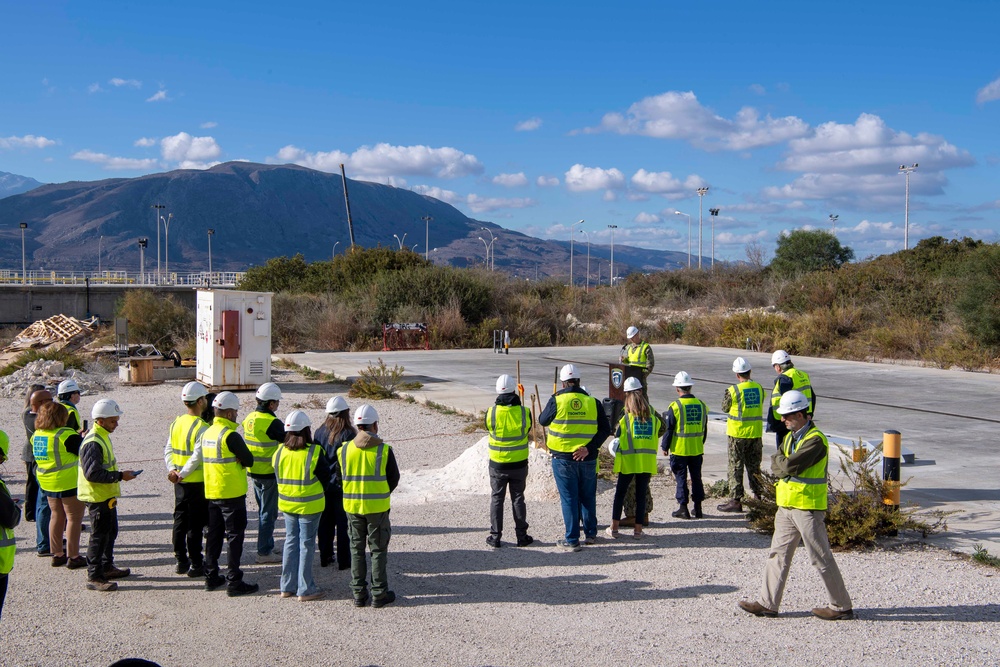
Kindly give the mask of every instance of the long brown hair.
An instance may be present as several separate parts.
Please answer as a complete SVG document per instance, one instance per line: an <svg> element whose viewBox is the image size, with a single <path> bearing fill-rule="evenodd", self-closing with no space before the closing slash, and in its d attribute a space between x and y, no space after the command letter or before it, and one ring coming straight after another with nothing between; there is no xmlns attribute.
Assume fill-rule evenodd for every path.
<svg viewBox="0 0 1000 667"><path fill-rule="evenodd" d="M308 426L297 432L289 432L285 434L284 442L284 446L288 449L293 451L305 449L309 444L312 439L311 430Z"/></svg>
<svg viewBox="0 0 1000 667"><path fill-rule="evenodd" d="M639 421L643 422L651 420L650 406L647 400L641 391L631 391L625 393L625 410Z"/></svg>
<svg viewBox="0 0 1000 667"><path fill-rule="evenodd" d="M55 401L44 404L40 407L35 422L35 430L52 430L64 427L67 423L69 414L65 406Z"/></svg>
<svg viewBox="0 0 1000 667"><path fill-rule="evenodd" d="M349 410L345 410L332 414L328 414L324 422L324 426L329 430L329 434L327 438L327 442L322 444L333 445L337 436L342 432L351 428L350 427Z"/></svg>

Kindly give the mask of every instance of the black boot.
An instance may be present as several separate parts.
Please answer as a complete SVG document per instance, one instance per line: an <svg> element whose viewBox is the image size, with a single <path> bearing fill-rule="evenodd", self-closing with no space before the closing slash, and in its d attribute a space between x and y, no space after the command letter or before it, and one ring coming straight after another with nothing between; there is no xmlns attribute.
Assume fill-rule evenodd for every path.
<svg viewBox="0 0 1000 667"><path fill-rule="evenodd" d="M678 509L671 514L672 517L676 518L691 519L691 516L687 506L687 504L681 504Z"/></svg>
<svg viewBox="0 0 1000 667"><path fill-rule="evenodd" d="M703 518L702 503L700 502L695 502L694 505L694 513L693 511L694 518Z"/></svg>

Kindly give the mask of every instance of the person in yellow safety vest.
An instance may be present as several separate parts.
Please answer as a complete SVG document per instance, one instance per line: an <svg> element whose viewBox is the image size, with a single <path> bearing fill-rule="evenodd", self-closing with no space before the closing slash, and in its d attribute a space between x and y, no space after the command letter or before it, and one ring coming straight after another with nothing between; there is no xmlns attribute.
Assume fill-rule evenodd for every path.
<svg viewBox="0 0 1000 667"><path fill-rule="evenodd" d="M175 573L198 579L205 576L202 544L203 532L208 520L208 510L202 469L198 469L181 483L177 473L184 467L191 457L198 441L209 426L201 417L206 408L208 391L205 386L197 382L189 382L181 390L181 399L186 409L186 413L175 418L169 428L164 454L168 480L174 482L175 502L173 516L172 543L177 563Z"/></svg>
<svg viewBox="0 0 1000 667"><path fill-rule="evenodd" d="M771 398L770 407L767 418L767 430L775 433L776 447L780 448L784 440L787 430L777 412L781 396L788 391L797 390L803 393L810 401L810 415L815 414L816 396L811 384L810 376L800 369L795 368L790 356L785 350L776 350L771 356L771 364L777 375Z"/></svg>
<svg viewBox="0 0 1000 667"><path fill-rule="evenodd" d="M615 458L613 470L618 475L612 509L612 521L605 534L614 540L619 537L619 527L625 499L630 485L634 480L635 486L636 511L633 537L638 540L643 536L642 520L647 514L646 500L650 479L657 471L657 443L665 432L665 424L657 412L650 406L642 392L642 383L635 377L625 379L623 387L625 392L624 413L617 427L615 437L609 444L609 450Z"/></svg>
<svg viewBox="0 0 1000 667"><path fill-rule="evenodd" d="M602 406L581 387L580 374L574 364L566 364L560 370L559 375L563 388L551 397L539 417L539 424L549 427L547 443L552 459L553 475L559 492L565 531L565 537L557 542L559 547L574 552L580 551L580 522L582 517L585 544L595 544L597 537L596 499L597 460L600 447L612 432Z"/></svg>
<svg viewBox="0 0 1000 667"><path fill-rule="evenodd" d="M303 410L294 410L284 419L285 439L275 453L272 461L277 481L279 510L283 512L286 535L284 544L280 588L282 598L297 596L300 602L322 599L326 593L315 583L312 566L314 558L317 532L326 501L325 487L330 481L331 471L321 446L312 440L311 421Z"/></svg>
<svg viewBox="0 0 1000 667"><path fill-rule="evenodd" d="M654 368L654 357L652 347L645 341L641 340L639 328L630 325L626 332L628 342L622 349L620 360L624 364L641 369L640 379L642 383L644 395L648 395L648 377Z"/></svg>
<svg viewBox="0 0 1000 667"><path fill-rule="evenodd" d="M687 372L679 371L673 382L678 398L672 402L664 414L667 424L660 448L669 453L670 467L676 482L675 497L679 506L671 515L676 518L691 519L692 515L688 508L689 499L693 501L694 518L703 518L702 503L705 495L701 474L705 441L707 437L708 410L706 404L692 394L693 381ZM691 480L690 496L687 484L688 475Z"/></svg>
<svg viewBox="0 0 1000 667"><path fill-rule="evenodd" d="M81 399L81 391L79 386L75 379L70 378L61 382L57 388L57 394L58 402L62 404L69 412L66 427L78 433L83 434L85 429L77 407Z"/></svg>
<svg viewBox="0 0 1000 667"><path fill-rule="evenodd" d="M500 548L503 530L505 498L509 487L517 546L523 547L531 544L534 540L527 532L528 526L524 496L528 471L529 439L532 423L531 411L522 405L518 394L516 381L512 376L505 374L497 377L495 405L490 407L485 416L485 425L489 435L489 472L491 488L490 516L491 531L485 542L494 548Z"/></svg>
<svg viewBox="0 0 1000 667"><path fill-rule="evenodd" d="M739 357L734 360L732 369L736 376L737 384L729 386L723 396L722 410L727 414L728 470L729 499L716 508L723 512L743 512L742 502L744 495L743 476L745 471L754 497L761 497L762 485L759 477L762 454L763 410L764 391L761 385L751 380L751 366L746 359Z"/></svg>
<svg viewBox="0 0 1000 667"><path fill-rule="evenodd" d="M393 450L379 435L378 413L372 406L365 404L356 409L353 420L358 432L354 439L344 444L339 452L343 483L343 500L348 519L351 548L351 586L355 607L364 607L371 598L373 607L380 608L395 601L397 595L388 588L387 569L387 552L391 534L391 526L389 516L391 492L398 486L399 472ZM371 597L368 593L365 547L366 541L371 553L372 569L371 576Z"/></svg>
<svg viewBox="0 0 1000 667"><path fill-rule="evenodd" d="M803 392L792 390L782 395L777 410L789 431L781 447L772 457L772 472L778 479L776 486L776 502L778 507L774 522L774 530L759 601L739 601L738 607L757 616L774 617L778 614L793 556L801 540L813 565L819 572L830 598L829 606L811 609L814 615L825 620L853 619L853 606L839 569L830 548L825 522L828 492L827 472L829 444L826 437L811 420L812 401Z"/></svg>
<svg viewBox="0 0 1000 667"><path fill-rule="evenodd" d="M260 386L256 392L257 408L242 421L243 437L254 458L254 462L249 471L259 515L256 563L281 563L281 555L276 553L273 534L278 512L278 494L272 461L273 455L285 436L282 421L275 415L282 397L280 388L274 383L269 382Z"/></svg>
<svg viewBox="0 0 1000 667"><path fill-rule="evenodd" d="M3 607L9 583L9 573L13 570L16 548L14 529L20 522L22 513L18 502L12 498L4 481L0 478L0 616L2 616ZM9 449L9 438L4 431L0 431L0 465L6 462Z"/></svg>
<svg viewBox="0 0 1000 667"><path fill-rule="evenodd" d="M114 547L118 534L118 515L117 502L120 495L120 482L134 480L138 473L133 470L119 471L110 436L117 428L123 412L113 399L101 399L94 404L91 415L93 423L81 444L77 485L77 497L87 504L91 526L89 547L87 552L88 570L87 589L96 591L109 592L117 590L119 584L109 580L127 577L132 573L129 568L117 568L114 564Z"/></svg>
<svg viewBox="0 0 1000 667"><path fill-rule="evenodd" d="M69 412L61 403L49 402L42 406L37 414L32 439L33 453L37 467L37 477L40 487L45 493L51 513L49 529L49 541L53 554L51 564L54 568L65 565L70 569L79 569L87 566L87 561L80 553L80 539L84 509L84 505L77 496L79 456L82 439L80 435L66 426Z"/></svg>
<svg viewBox="0 0 1000 667"><path fill-rule="evenodd" d="M254 457L241 436L236 432L240 399L230 391L222 391L213 400L215 415L212 425L204 431L188 461L179 472L173 471L167 476L172 482L180 483L200 469L203 475L208 511L208 529L205 545L205 589L212 592L226 583L228 596L233 597L256 593L259 589L258 584L243 582L243 573L240 567L247 523L246 499L248 484L245 470L253 465ZM219 562L224 537L227 543L227 573L225 577L220 576Z"/></svg>

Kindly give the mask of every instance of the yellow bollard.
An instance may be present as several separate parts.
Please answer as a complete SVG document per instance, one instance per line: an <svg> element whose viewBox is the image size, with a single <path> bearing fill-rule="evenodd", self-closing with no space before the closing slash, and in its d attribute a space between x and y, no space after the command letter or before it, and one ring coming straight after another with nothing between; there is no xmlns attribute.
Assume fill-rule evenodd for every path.
<svg viewBox="0 0 1000 667"><path fill-rule="evenodd" d="M883 502L898 509L900 502L900 469L901 447L901 434L894 430L884 431L883 444L883 469L884 491Z"/></svg>

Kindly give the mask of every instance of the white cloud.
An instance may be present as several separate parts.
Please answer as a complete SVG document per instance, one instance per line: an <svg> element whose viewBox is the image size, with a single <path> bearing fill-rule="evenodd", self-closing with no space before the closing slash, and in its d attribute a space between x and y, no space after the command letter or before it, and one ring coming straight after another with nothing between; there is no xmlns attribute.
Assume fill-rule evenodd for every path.
<svg viewBox="0 0 1000 667"><path fill-rule="evenodd" d="M148 102L165 101L169 99L167 98L168 91L162 88L160 90L145 100Z"/></svg>
<svg viewBox="0 0 1000 667"><path fill-rule="evenodd" d="M138 80L134 79L124 79L115 77L109 80L108 83L113 86L118 87L131 87L137 89L142 87L142 82Z"/></svg>
<svg viewBox="0 0 1000 667"><path fill-rule="evenodd" d="M558 177L552 176L540 175L536 180L537 186L542 187L555 187L559 185L560 181Z"/></svg>
<svg viewBox="0 0 1000 667"><path fill-rule="evenodd" d="M150 147L156 145L158 139L151 137L142 137L134 142L134 146L139 147Z"/></svg>
<svg viewBox="0 0 1000 667"><path fill-rule="evenodd" d="M805 121L793 116L774 118L768 115L761 119L757 110L751 107L743 107L733 119L724 118L701 104L693 92L670 91L660 95L646 98L631 105L625 114L614 112L605 114L599 127L584 129L588 133L608 131L629 135L640 135L656 138L685 140L697 147L707 149L745 150L784 142L807 134L810 128Z"/></svg>
<svg viewBox="0 0 1000 667"><path fill-rule="evenodd" d="M976 97L977 103L982 104L1000 99L1000 78L997 78L979 90Z"/></svg>
<svg viewBox="0 0 1000 667"><path fill-rule="evenodd" d="M863 202L871 206L902 206L904 194L903 180L894 169L888 173L859 175L806 173L789 184L764 188L763 195L768 198L781 199L829 200L833 203L839 204ZM948 179L940 172L925 172L918 178L911 176L911 208L913 195L941 195Z"/></svg>
<svg viewBox="0 0 1000 667"><path fill-rule="evenodd" d="M411 189L416 193L432 197L450 204L455 204L460 202L462 198L459 194L453 191L434 186L416 185Z"/></svg>
<svg viewBox="0 0 1000 667"><path fill-rule="evenodd" d="M394 146L384 142L373 146L362 146L349 155L343 151L319 152L311 153L292 145L282 147L274 158L269 158L267 162L292 163L327 172L339 172L339 166L342 162L353 178L366 178L399 175L434 176L442 178L454 178L482 173L484 167L475 156L451 147L434 148L422 145L408 146Z"/></svg>
<svg viewBox="0 0 1000 667"><path fill-rule="evenodd" d="M484 197L474 194L469 194L466 198L466 203L472 211L478 213L491 211L502 209L516 208L517 209L530 207L536 205L536 200L529 198L492 198Z"/></svg>
<svg viewBox="0 0 1000 667"><path fill-rule="evenodd" d="M216 127L217 127L218 123L214 121L209 121L202 123L199 127L202 129L210 129Z"/></svg>
<svg viewBox="0 0 1000 667"><path fill-rule="evenodd" d="M761 96L766 94L766 89L763 85L756 83L749 85L749 90L753 93L757 95L761 95Z"/></svg>
<svg viewBox="0 0 1000 667"><path fill-rule="evenodd" d="M30 135L19 136L0 137L0 149L29 148L34 148L43 149L55 145L57 142L42 136Z"/></svg>
<svg viewBox="0 0 1000 667"><path fill-rule="evenodd" d="M672 199L677 199L693 195L698 188L706 186L706 181L699 176L691 174L682 181L674 176L669 172L649 172L644 169L639 169L631 178L631 187L635 190L645 193L660 194Z"/></svg>
<svg viewBox="0 0 1000 667"><path fill-rule="evenodd" d="M586 167L581 164L574 164L564 175L564 180L568 189L574 192L623 189L625 185L625 176L619 169L613 168L605 170L599 167Z"/></svg>
<svg viewBox="0 0 1000 667"><path fill-rule="evenodd" d="M99 83L93 83L88 86L87 91L92 94L100 92L104 92Z"/></svg>
<svg viewBox="0 0 1000 667"><path fill-rule="evenodd" d="M88 150L83 150L71 155L72 159L80 160L100 165L109 170L151 170L160 166L157 160L153 159L137 159L111 156L103 153L99 153Z"/></svg>
<svg viewBox="0 0 1000 667"><path fill-rule="evenodd" d="M633 222L640 224L653 224L662 222L662 218L658 215L645 212L640 212L633 218Z"/></svg>
<svg viewBox="0 0 1000 667"><path fill-rule="evenodd" d="M492 178L492 183L506 187L520 187L528 185L528 180L526 176L522 171L517 173L502 173Z"/></svg>
<svg viewBox="0 0 1000 667"><path fill-rule="evenodd" d="M538 117L533 117L531 118L520 122L515 125L515 131L533 131L539 129L543 123L542 119Z"/></svg>
<svg viewBox="0 0 1000 667"><path fill-rule="evenodd" d="M215 160L221 153L221 148L212 137L195 137L185 132L181 132L176 135L165 137L160 141L162 158L169 162L177 162L180 169L206 169L220 163Z"/></svg>

